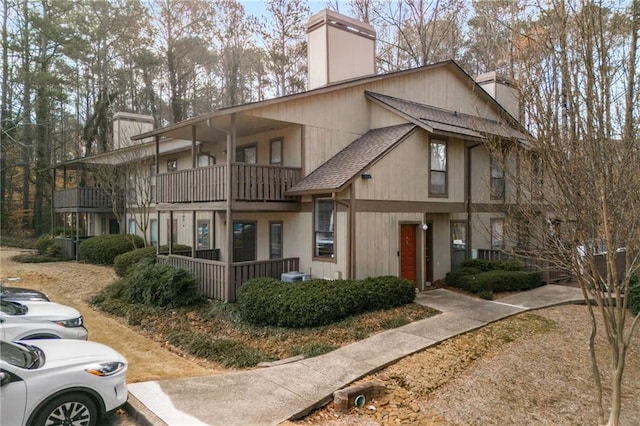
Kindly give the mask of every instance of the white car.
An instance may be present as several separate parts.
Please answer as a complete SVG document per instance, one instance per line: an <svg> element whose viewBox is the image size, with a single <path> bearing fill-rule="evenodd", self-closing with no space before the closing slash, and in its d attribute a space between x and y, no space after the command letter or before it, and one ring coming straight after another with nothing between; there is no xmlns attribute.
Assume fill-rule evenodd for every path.
<svg viewBox="0 0 640 426"><path fill-rule="evenodd" d="M57 339L58 340L45 340L13 342L0 341L0 425L20 426L71 425L94 426L101 417L126 403L128 397L126 382L127 362L123 356L109 347L95 342Z"/></svg>
<svg viewBox="0 0 640 426"><path fill-rule="evenodd" d="M8 301L0 298L0 339L10 341L25 339L29 340L36 339L49 339L53 338L87 340L88 333L83 324L83 317L76 309L63 305L51 302L37 301Z"/></svg>

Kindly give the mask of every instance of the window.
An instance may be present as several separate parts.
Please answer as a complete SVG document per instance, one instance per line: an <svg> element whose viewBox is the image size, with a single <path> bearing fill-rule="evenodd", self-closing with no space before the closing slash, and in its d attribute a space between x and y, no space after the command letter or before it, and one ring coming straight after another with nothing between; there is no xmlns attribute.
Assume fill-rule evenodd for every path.
<svg viewBox="0 0 640 426"><path fill-rule="evenodd" d="M314 256L322 258L334 258L334 220L335 204L333 198L316 198L314 201Z"/></svg>
<svg viewBox="0 0 640 426"><path fill-rule="evenodd" d="M283 256L283 222L270 222L270 259L281 259Z"/></svg>
<svg viewBox="0 0 640 426"><path fill-rule="evenodd" d="M463 221L459 222L451 222L451 241L452 247L451 266L451 270L455 270L459 269L466 258L467 241L466 237L467 229L467 222Z"/></svg>
<svg viewBox="0 0 640 426"><path fill-rule="evenodd" d="M446 196L447 192L447 145L445 141L433 140L430 143L430 195L435 196Z"/></svg>
<svg viewBox="0 0 640 426"><path fill-rule="evenodd" d="M168 235L170 236L170 240L168 243L172 246L177 244L178 235L177 234L178 224L178 220L174 218L172 222L170 222L168 218L167 220L167 227Z"/></svg>
<svg viewBox="0 0 640 426"><path fill-rule="evenodd" d="M157 247L158 245L158 223L157 219L151 219L150 222L150 241L152 246Z"/></svg>
<svg viewBox="0 0 640 426"><path fill-rule="evenodd" d="M136 233L136 223L135 219L129 219L128 224L128 233L132 235L135 235Z"/></svg>
<svg viewBox="0 0 640 426"><path fill-rule="evenodd" d="M270 165L282 165L282 146L283 138L275 139L270 141Z"/></svg>
<svg viewBox="0 0 640 426"><path fill-rule="evenodd" d="M197 158L197 167L206 167L215 164L215 157L213 157L209 155L203 154L199 154Z"/></svg>
<svg viewBox="0 0 640 426"><path fill-rule="evenodd" d="M503 200L505 197L505 177L503 169L499 163L494 156L491 156L491 161L490 165L491 173L491 199L498 200Z"/></svg>
<svg viewBox="0 0 640 426"><path fill-rule="evenodd" d="M209 220L197 220L197 250L206 250L210 248L209 228L210 224Z"/></svg>
<svg viewBox="0 0 640 426"><path fill-rule="evenodd" d="M236 162L240 162L250 164L257 164L257 148L255 144L250 146L238 147L236 150Z"/></svg>
<svg viewBox="0 0 640 426"><path fill-rule="evenodd" d="M495 250L500 250L504 248L504 219L491 219L491 248Z"/></svg>
<svg viewBox="0 0 640 426"><path fill-rule="evenodd" d="M233 222L233 262L254 261L256 260L256 222Z"/></svg>

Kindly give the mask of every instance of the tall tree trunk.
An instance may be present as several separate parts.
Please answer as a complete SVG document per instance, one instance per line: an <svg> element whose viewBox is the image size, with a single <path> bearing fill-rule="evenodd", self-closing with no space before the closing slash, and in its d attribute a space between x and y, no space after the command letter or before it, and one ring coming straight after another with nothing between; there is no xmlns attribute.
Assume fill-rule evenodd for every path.
<svg viewBox="0 0 640 426"><path fill-rule="evenodd" d="M23 172L22 179L22 208L23 212L22 225L25 230L30 225L27 213L29 209L30 190L31 155L32 147L31 124L31 92L32 86L30 67L31 56L29 47L30 39L29 11L28 0L23 0L23 12L25 21L22 36L22 70L24 78L22 121L21 121L23 130L22 135L22 168Z"/></svg>
<svg viewBox="0 0 640 426"><path fill-rule="evenodd" d="M8 76L9 72L7 23L8 17L8 0L3 0L2 31L2 86L1 90L2 94L0 110L0 206L0 229L7 229L8 223L8 211L7 207L8 203L7 178L7 162L6 158L9 127L11 116L9 105L9 89Z"/></svg>

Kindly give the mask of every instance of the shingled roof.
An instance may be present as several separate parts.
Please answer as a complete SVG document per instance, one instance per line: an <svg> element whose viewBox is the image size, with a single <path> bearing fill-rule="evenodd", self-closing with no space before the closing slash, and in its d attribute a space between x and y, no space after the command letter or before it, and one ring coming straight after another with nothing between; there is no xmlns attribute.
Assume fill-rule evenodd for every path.
<svg viewBox="0 0 640 426"><path fill-rule="evenodd" d="M347 146L287 191L287 195L295 195L317 193L339 192L355 177L406 137L417 127L413 124L404 124L370 130Z"/></svg>
<svg viewBox="0 0 640 426"><path fill-rule="evenodd" d="M529 138L525 133L499 122L479 117L433 107L377 93L366 91L365 93L368 98L416 123L431 133L438 134L438 133L459 135L481 139L487 139L488 135L509 139L515 139L525 143Z"/></svg>

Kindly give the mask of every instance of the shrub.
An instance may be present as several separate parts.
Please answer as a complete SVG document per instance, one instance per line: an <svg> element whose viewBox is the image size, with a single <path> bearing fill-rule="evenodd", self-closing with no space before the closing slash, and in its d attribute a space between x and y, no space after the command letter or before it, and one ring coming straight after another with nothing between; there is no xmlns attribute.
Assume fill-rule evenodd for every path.
<svg viewBox="0 0 640 426"><path fill-rule="evenodd" d="M522 271L523 269L521 264L517 262L511 261L494 261L478 259L469 259L462 263L463 267L475 268L485 272L493 270L516 271Z"/></svg>
<svg viewBox="0 0 640 426"><path fill-rule="evenodd" d="M628 305L632 313L636 315L640 313L640 281L637 274L634 274L631 279L630 285L629 300Z"/></svg>
<svg viewBox="0 0 640 426"><path fill-rule="evenodd" d="M488 292L521 291L532 289L543 285L542 274L538 272L510 271L494 270L476 274L463 276L458 280L457 287L473 293Z"/></svg>
<svg viewBox="0 0 640 426"><path fill-rule="evenodd" d="M39 263L56 262L62 261L66 260L59 256L53 256L46 254L42 255L35 253L28 253L24 254L14 255L11 259L16 262L21 263Z"/></svg>
<svg viewBox="0 0 640 426"><path fill-rule="evenodd" d="M121 284L123 287L119 293L123 300L130 303L136 303L153 306L173 308L192 304L200 300L197 283L192 274L186 270L166 265L157 265L147 259L138 263L138 267L130 271Z"/></svg>
<svg viewBox="0 0 640 426"><path fill-rule="evenodd" d="M50 234L45 234L38 238L35 245L37 250L38 254L42 255L46 255L48 250L52 247L53 247L54 241L53 236Z"/></svg>
<svg viewBox="0 0 640 426"><path fill-rule="evenodd" d="M143 247L144 243L141 237L127 234L109 234L89 238L81 242L79 246L79 254L80 258L94 264L112 265L116 256L130 251L139 247Z"/></svg>
<svg viewBox="0 0 640 426"><path fill-rule="evenodd" d="M451 271L446 274L445 278L445 282L449 285L454 287L458 287L460 279L465 276L470 275L475 275L484 271L475 267L468 266L464 266L456 271Z"/></svg>
<svg viewBox="0 0 640 426"><path fill-rule="evenodd" d="M114 258L114 269L118 276L122 277L126 276L130 267L143 260L150 260L155 261L157 247L143 247L126 252L119 255Z"/></svg>
<svg viewBox="0 0 640 426"><path fill-rule="evenodd" d="M253 324L290 327L311 327L329 324L354 314L368 311L385 309L410 303L415 299L415 287L411 282L395 277L376 277L361 281L341 280L314 280L290 283L270 278L260 278L247 281L240 289L238 297L238 310L242 319Z"/></svg>

